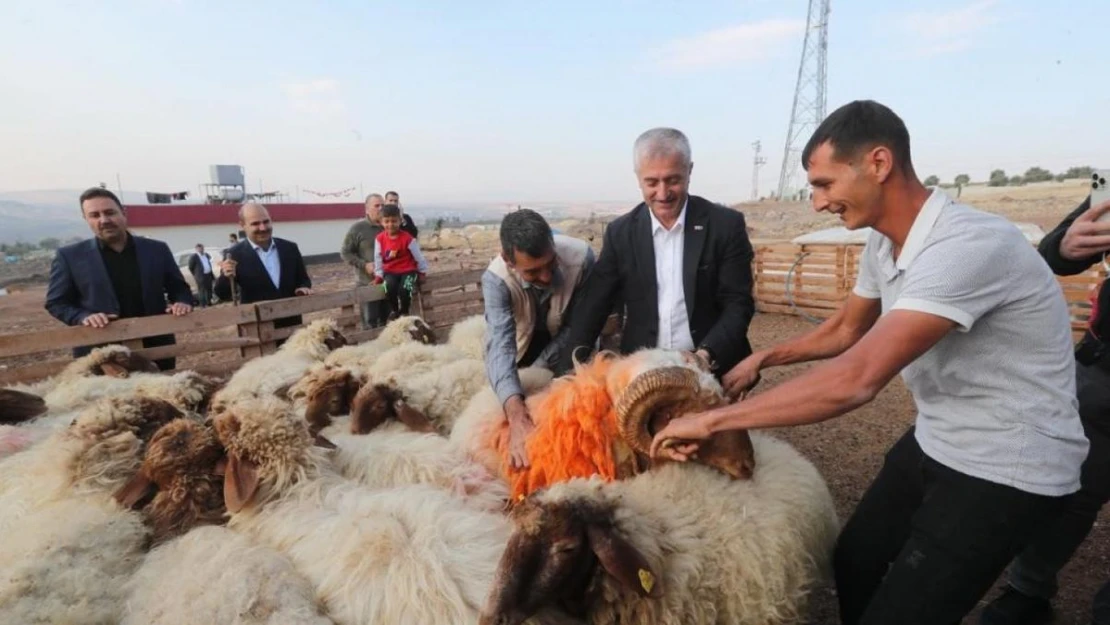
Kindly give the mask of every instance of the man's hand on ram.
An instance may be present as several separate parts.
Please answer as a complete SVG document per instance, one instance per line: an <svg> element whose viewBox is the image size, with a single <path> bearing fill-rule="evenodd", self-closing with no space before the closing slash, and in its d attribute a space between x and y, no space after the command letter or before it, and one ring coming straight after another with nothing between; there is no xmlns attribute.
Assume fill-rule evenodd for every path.
<svg viewBox="0 0 1110 625"><path fill-rule="evenodd" d="M709 414L705 412L688 414L671 420L667 425L654 436L650 451L651 458L664 458L681 462L696 458L700 442L708 439L712 434L709 422Z"/></svg>
<svg viewBox="0 0 1110 625"><path fill-rule="evenodd" d="M529 464L526 449L526 442L535 427L522 396L515 395L506 401L504 409L509 423L509 449L511 466L516 469L527 468Z"/></svg>

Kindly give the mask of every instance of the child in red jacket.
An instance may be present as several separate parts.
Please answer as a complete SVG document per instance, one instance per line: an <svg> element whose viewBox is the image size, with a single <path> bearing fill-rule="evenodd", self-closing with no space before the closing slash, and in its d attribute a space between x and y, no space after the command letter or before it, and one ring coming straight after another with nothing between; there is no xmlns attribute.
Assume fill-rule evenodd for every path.
<svg viewBox="0 0 1110 625"><path fill-rule="evenodd" d="M427 270L427 263L421 252L418 241L408 233L401 230L401 215L398 205L393 204L382 207L380 219L383 231L377 235L375 242L374 262L375 266L375 284L385 283L387 299L390 309L389 319L393 320L400 316L408 315L411 302L418 281L422 282Z"/></svg>

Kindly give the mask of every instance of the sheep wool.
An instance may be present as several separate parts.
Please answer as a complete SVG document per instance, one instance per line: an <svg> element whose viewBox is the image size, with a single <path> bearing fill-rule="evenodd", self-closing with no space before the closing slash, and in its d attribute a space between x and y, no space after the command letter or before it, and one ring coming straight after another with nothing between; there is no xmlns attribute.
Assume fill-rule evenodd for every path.
<svg viewBox="0 0 1110 625"><path fill-rule="evenodd" d="M516 469L509 462L509 423L503 419L488 443L501 457L501 472L510 483L513 500L555 483L578 477L598 475L608 481L635 473L635 455L620 434L615 401L634 378L652 369L668 367L679 367L695 371L700 386L716 393L722 392L714 377L685 360L680 352L654 349L640 351L623 358L603 353L586 364L579 364L573 374L554 380L549 388L528 398L526 404L536 427L525 444L530 466Z"/></svg>
<svg viewBox="0 0 1110 625"><path fill-rule="evenodd" d="M234 373L223 388L216 393L212 401L212 411L219 411L241 399L274 395L285 392L303 376L314 363L322 362L332 350L345 345L346 341L334 319L326 318L316 320L296 331L276 353L256 358L247 362Z"/></svg>
<svg viewBox="0 0 1110 625"><path fill-rule="evenodd" d="M470 359L484 360L486 335L486 323L483 315L475 315L460 321L453 325L448 335L447 344L467 354Z"/></svg>
<svg viewBox="0 0 1110 625"><path fill-rule="evenodd" d="M322 435L337 446L332 459L337 470L344 476L372 489L388 489L406 485L427 484L452 494L467 505L480 510L499 512L505 508L509 497L508 487L499 477L471 460L452 442L436 434L412 432L400 423L385 424L366 435L357 435L349 433L349 417L343 417L335 420L332 426L321 431Z"/></svg>
<svg viewBox="0 0 1110 625"><path fill-rule="evenodd" d="M328 355L324 362L328 367L346 367L360 371L372 365L380 355L393 348L410 343L434 344L436 340L434 332L420 317L410 315L397 318L387 324L376 338L361 344L341 347Z"/></svg>
<svg viewBox="0 0 1110 625"><path fill-rule="evenodd" d="M808 594L814 585L828 579L830 555L838 532L838 519L827 485L815 467L789 444L758 432L751 438L760 461L751 480L732 480L711 468L695 464L671 463L626 480L606 482L599 477L579 478L558 484L532 496L533 509L519 508L521 518L558 508L587 511L582 520L596 522L601 509L601 527L632 545L646 565L632 587L603 572L598 596L588 610L588 623L611 625L619 623L778 625L800 622L806 612ZM522 570L510 561L499 572L503 577Z"/></svg>
<svg viewBox="0 0 1110 625"><path fill-rule="evenodd" d="M476 622L509 529L505 517L459 505L458 499L430 485L417 485L374 491L343 478L331 469L323 451L313 447L306 424L278 400L262 398L240 403L214 419L216 430L229 455L225 491L231 516L228 527L288 556L298 571L313 584L329 615L340 625L387 623L455 624Z"/></svg>
<svg viewBox="0 0 1110 625"><path fill-rule="evenodd" d="M455 360L433 370L411 376L393 374L380 381L400 391L406 403L423 414L435 424L439 432L445 435L449 435L462 407L488 383L485 365L481 360L465 359Z"/></svg>
<svg viewBox="0 0 1110 625"><path fill-rule="evenodd" d="M222 527L201 526L152 550L125 586L126 606L121 625L191 625L199 623L249 625L333 625L315 598L312 585L296 571L289 559L270 548L252 543L248 538Z"/></svg>
<svg viewBox="0 0 1110 625"><path fill-rule="evenodd" d="M450 435L451 441L471 458L491 472L499 475L501 471L501 457L496 447L489 444L506 422L500 401L493 389L487 385L472 397L463 409L456 421ZM517 370L520 382L526 396L531 396L540 392L549 386L553 379L553 374L550 370L540 367L530 367Z"/></svg>
<svg viewBox="0 0 1110 625"><path fill-rule="evenodd" d="M0 546L0 623L64 623L72 625L96 625L119 622L125 596L124 585L142 561L149 533L138 514L121 508L106 495L88 495L55 501L3 528L3 539Z"/></svg>

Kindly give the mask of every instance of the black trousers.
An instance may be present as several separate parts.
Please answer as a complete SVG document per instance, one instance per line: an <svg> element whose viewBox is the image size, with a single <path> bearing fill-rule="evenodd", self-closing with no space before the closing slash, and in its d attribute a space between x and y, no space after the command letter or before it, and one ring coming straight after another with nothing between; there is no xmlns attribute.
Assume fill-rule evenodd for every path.
<svg viewBox="0 0 1110 625"><path fill-rule="evenodd" d="M198 291L197 298L200 307L209 307L212 303L214 278L212 274L203 274L199 276L194 273L194 278L196 282Z"/></svg>
<svg viewBox="0 0 1110 625"><path fill-rule="evenodd" d="M1082 468L1081 487L1057 520L1042 531L1034 542L1017 557L1010 568L1008 583L1024 594L1049 599L1053 598L1057 591L1057 575L1088 535L1102 506L1110 499L1110 371L1097 366L1076 363L1077 391L1080 415L1090 446L1088 456ZM1110 625L1110 582L1106 582L1096 598L1094 609L1094 622Z"/></svg>
<svg viewBox="0 0 1110 625"><path fill-rule="evenodd" d="M884 465L842 530L834 554L834 568L843 625L957 625L992 585L1010 560L1047 524L1055 519L1071 497L1040 496L966 475L935 462L921 451L911 428L886 454Z"/></svg>
<svg viewBox="0 0 1110 625"><path fill-rule="evenodd" d="M408 272L401 274L384 273L383 276L386 287L386 301L388 302L390 318L408 315L414 293L416 288L417 272Z"/></svg>

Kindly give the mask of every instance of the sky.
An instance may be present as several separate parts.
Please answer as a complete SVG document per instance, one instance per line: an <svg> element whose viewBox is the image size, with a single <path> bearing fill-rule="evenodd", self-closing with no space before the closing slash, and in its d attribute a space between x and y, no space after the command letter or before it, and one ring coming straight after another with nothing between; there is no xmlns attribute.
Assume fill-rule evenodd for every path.
<svg viewBox="0 0 1110 625"><path fill-rule="evenodd" d="M312 201L311 191L400 191L405 204L457 202L637 202L631 147L638 133L655 126L676 126L689 136L695 162L690 192L721 202L743 201L752 195L753 141L762 144L761 195L777 186L806 23L808 0L637 0L333 2L158 0L0 2L0 192L83 187L119 179L126 191L195 192L213 163L244 165L250 190L280 190ZM983 181L995 167L1017 175L1034 165L1054 170L1085 164L1110 168L1110 60L1101 0L1070 0L1057 7L1030 0L833 0L829 23L827 112L853 99L874 98L895 110L908 125L917 173L949 180L961 172Z"/></svg>

